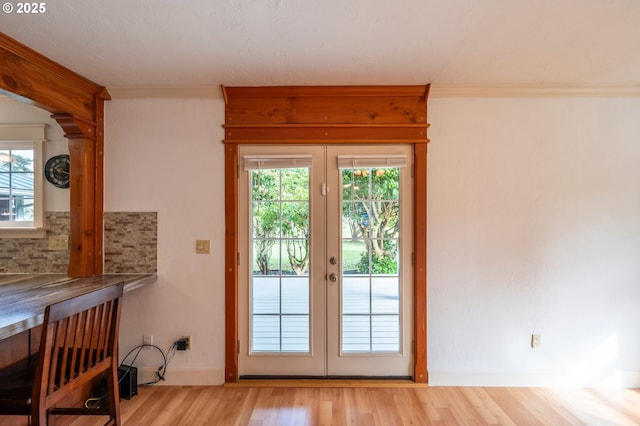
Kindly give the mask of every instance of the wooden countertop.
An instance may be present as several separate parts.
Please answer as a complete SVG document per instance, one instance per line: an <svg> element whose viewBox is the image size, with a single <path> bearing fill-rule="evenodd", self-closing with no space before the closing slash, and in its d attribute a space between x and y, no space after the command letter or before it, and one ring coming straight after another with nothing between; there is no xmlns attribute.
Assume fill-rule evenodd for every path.
<svg viewBox="0 0 640 426"><path fill-rule="evenodd" d="M111 285L124 282L124 291L127 292L156 281L157 274L108 274L85 278L70 278L63 274L0 274L0 340L22 332L42 324L44 310L47 305L96 290Z"/></svg>

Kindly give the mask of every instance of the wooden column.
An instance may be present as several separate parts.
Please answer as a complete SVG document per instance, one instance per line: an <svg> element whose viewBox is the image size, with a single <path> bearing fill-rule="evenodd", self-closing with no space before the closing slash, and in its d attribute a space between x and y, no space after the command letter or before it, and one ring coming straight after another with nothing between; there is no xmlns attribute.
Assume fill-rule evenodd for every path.
<svg viewBox="0 0 640 426"><path fill-rule="evenodd" d="M420 383L428 383L427 358L427 269L426 263L427 259L427 232L426 228L427 196L427 143L414 145L414 192L413 196L414 208L414 296L414 346L415 350L414 357L414 381Z"/></svg>
<svg viewBox="0 0 640 426"><path fill-rule="evenodd" d="M225 251L225 343L225 382L235 382L238 378L238 233L238 145L226 145L225 150L225 237L226 242Z"/></svg>
<svg viewBox="0 0 640 426"><path fill-rule="evenodd" d="M69 114L58 114L52 116L65 131L65 136L69 141L70 163L70 239L69 243L70 259L68 275L72 277L83 277L95 275L97 253L96 228L102 229L102 220L96 218L96 189L97 185L96 166L96 125L78 119Z"/></svg>

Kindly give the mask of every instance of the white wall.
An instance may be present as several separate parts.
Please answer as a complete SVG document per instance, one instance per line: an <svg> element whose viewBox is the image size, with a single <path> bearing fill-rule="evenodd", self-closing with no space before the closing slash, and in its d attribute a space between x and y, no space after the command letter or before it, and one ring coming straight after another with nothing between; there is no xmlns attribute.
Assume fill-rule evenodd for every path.
<svg viewBox="0 0 640 426"><path fill-rule="evenodd" d="M431 384L504 385L640 384L640 261L640 183L639 99L561 99L431 99L430 106L428 245L428 363ZM107 104L105 157L106 173L105 204L107 211L157 211L159 224L158 283L126 295L121 332L122 356L148 333L165 351L174 339L185 334L193 335L194 349L175 354L164 384L222 384L224 365L224 268L223 131L224 104L221 99L130 99L116 96ZM136 364L156 369L161 359L153 351L143 351ZM195 255L195 239L211 239L211 255ZM528 344L531 333L542 334L542 347L533 351Z"/></svg>
<svg viewBox="0 0 640 426"><path fill-rule="evenodd" d="M184 335L192 335L194 349L177 353L171 361L165 384L221 384L224 379L224 173L223 129L224 104L221 99L112 99L106 106L105 175L105 210L121 212L158 211L158 282L125 295L121 332L121 357L142 341L142 335L154 335L154 343L166 352L174 340ZM162 357L151 348L142 352L135 365L159 367ZM211 240L211 255L195 254L196 239Z"/></svg>
<svg viewBox="0 0 640 426"><path fill-rule="evenodd" d="M51 113L47 111L20 101L14 100L8 97L0 96L0 124L46 124L45 133L47 140L44 144L43 166L50 157L59 154L68 154L68 140L64 137L64 133L56 121L51 118ZM69 190L58 188L46 182L44 186L45 207L45 211L69 211Z"/></svg>
<svg viewBox="0 0 640 426"><path fill-rule="evenodd" d="M430 132L428 186L428 360L431 384L530 385L640 385L640 211L640 99L529 99L433 99L429 106ZM530 334L541 333L542 348L530 349Z"/></svg>

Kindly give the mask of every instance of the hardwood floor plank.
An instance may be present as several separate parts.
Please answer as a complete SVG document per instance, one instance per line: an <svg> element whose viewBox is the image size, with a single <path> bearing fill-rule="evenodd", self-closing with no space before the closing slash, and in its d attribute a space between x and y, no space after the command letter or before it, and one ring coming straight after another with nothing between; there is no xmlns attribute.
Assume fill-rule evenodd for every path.
<svg viewBox="0 0 640 426"><path fill-rule="evenodd" d="M219 426L324 425L341 426L468 425L640 425L640 391L620 389L573 389L450 387L415 388L307 387L222 387L210 386L176 387L148 386L139 388L139 395L129 400L123 400L121 406L123 425L148 426L177 426L212 425ZM104 424L106 417L62 417L56 424L63 426L95 426ZM26 421L6 423L5 418L0 418L0 424L26 425Z"/></svg>

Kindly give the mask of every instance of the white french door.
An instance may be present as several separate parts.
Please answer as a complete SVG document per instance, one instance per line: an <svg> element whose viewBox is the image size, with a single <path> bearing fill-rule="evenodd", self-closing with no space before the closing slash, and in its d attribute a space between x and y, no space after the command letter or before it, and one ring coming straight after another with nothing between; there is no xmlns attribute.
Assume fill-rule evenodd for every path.
<svg viewBox="0 0 640 426"><path fill-rule="evenodd" d="M411 336L412 313L411 226L411 148L406 146L241 146L239 154L239 251L239 376L348 376L409 377L412 373Z"/></svg>

